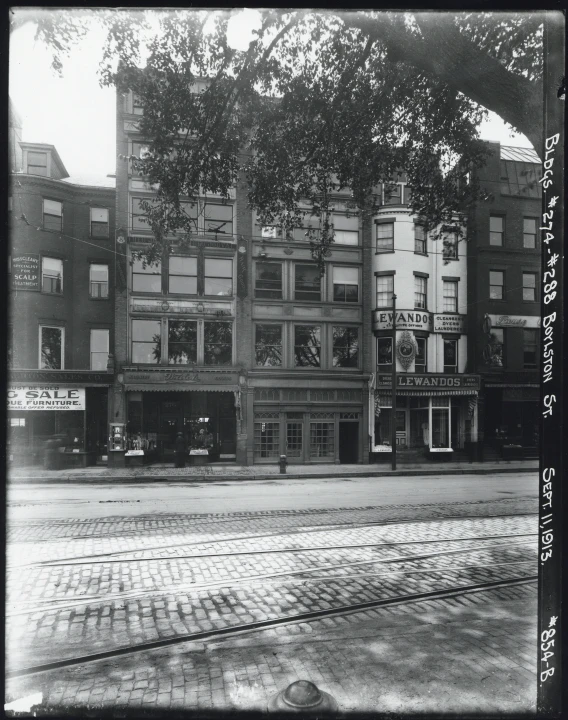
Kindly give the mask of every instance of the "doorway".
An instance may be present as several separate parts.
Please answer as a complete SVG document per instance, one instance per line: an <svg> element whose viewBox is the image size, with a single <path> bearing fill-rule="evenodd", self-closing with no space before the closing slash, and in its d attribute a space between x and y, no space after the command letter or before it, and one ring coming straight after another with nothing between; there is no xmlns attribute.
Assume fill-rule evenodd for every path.
<svg viewBox="0 0 568 720"><path fill-rule="evenodd" d="M339 461L343 464L353 464L358 462L359 425L359 421L339 421Z"/></svg>
<svg viewBox="0 0 568 720"><path fill-rule="evenodd" d="M286 454L289 462L303 462L303 422L300 418L292 420L288 419L286 426ZM287 416L290 418L291 413Z"/></svg>

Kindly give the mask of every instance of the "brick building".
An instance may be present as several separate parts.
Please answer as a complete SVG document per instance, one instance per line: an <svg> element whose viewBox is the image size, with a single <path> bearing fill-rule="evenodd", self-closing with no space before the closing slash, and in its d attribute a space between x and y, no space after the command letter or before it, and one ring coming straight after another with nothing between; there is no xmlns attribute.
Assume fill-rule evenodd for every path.
<svg viewBox="0 0 568 720"><path fill-rule="evenodd" d="M489 458L513 451L529 456L537 453L539 418L538 409L540 388L538 371L539 357L541 239L539 232L541 208L540 160L532 150L502 146L497 143L487 143L489 155L486 165L479 171L479 178L488 200L479 202L470 223L470 235L468 253L468 317L470 336L468 361L471 370L480 374L482 379L480 399L479 427L485 458Z"/></svg>
<svg viewBox="0 0 568 720"><path fill-rule="evenodd" d="M82 185L80 179L71 178L53 145L21 142L18 129L12 125L10 135L12 170L10 180L10 283L8 332L9 366L8 438L9 456L13 462L39 461L45 440L57 434L63 436L62 445L79 451L72 460L76 463L93 463L104 456L108 426L107 401L112 375L107 369L109 355L113 350L114 300L114 242L114 183L106 179L107 187ZM13 112L11 119L17 122L17 115Z"/></svg>

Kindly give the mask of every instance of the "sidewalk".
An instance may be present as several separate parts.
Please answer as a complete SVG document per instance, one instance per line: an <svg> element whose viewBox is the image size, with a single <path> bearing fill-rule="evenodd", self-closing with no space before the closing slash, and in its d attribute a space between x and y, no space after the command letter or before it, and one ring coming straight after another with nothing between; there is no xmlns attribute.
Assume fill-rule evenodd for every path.
<svg viewBox="0 0 568 720"><path fill-rule="evenodd" d="M14 483L65 483L84 482L105 484L110 482L116 483L165 482L169 481L188 482L210 482L234 480L301 479L307 478L354 477L429 476L436 475L473 474L483 475L501 473L538 472L539 460L501 461L483 463L475 462L405 463L397 464L397 470L392 471L390 464L345 464L289 465L286 474L280 474L278 464L244 466L233 464L214 464L206 466L177 468L167 462L146 467L120 468L111 468L100 466L53 471L44 470L37 467L15 468L8 471L8 481Z"/></svg>

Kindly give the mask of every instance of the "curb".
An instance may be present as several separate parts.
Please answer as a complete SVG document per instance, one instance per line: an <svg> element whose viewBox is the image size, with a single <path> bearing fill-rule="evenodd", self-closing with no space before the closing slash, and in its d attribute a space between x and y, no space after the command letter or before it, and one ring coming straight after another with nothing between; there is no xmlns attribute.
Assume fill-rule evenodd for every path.
<svg viewBox="0 0 568 720"><path fill-rule="evenodd" d="M260 481L284 479L331 479L335 477L348 478L365 478L372 477L379 479L386 477L404 477L450 475L481 475L538 472L538 467L490 467L492 468L460 469L395 470L386 470L379 473L372 471L351 472L330 474L326 473L297 474L291 473L262 475L258 474L244 475L191 475L185 476L179 475L147 476L143 475L131 476L94 476L72 475L56 477L33 476L10 478L8 483L12 485L19 484L76 484L81 482L91 484L135 484L169 482L187 484L196 483L196 484L234 481Z"/></svg>

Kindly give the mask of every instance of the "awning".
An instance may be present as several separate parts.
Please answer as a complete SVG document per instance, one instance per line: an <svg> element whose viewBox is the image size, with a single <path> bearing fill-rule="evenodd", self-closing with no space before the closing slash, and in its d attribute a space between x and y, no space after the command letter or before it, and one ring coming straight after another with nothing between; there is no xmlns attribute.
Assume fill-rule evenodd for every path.
<svg viewBox="0 0 568 720"><path fill-rule="evenodd" d="M127 392L191 392L236 392L240 389L238 385L208 385L200 384L193 387L183 384L174 384L170 383L166 384L125 384L124 387Z"/></svg>
<svg viewBox="0 0 568 720"><path fill-rule="evenodd" d="M527 387L536 388L540 388L540 383L486 383L486 388L522 388Z"/></svg>
<svg viewBox="0 0 568 720"><path fill-rule="evenodd" d="M411 396L429 397L450 396L462 396L477 397L479 392L475 389L467 389L463 388L455 389L438 389L434 390L430 389L399 389L396 394L397 398ZM378 397L379 407L392 407L392 399L390 393L379 392Z"/></svg>

